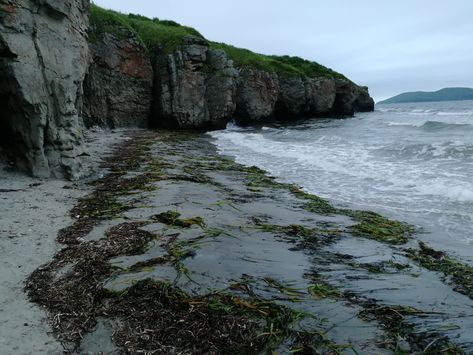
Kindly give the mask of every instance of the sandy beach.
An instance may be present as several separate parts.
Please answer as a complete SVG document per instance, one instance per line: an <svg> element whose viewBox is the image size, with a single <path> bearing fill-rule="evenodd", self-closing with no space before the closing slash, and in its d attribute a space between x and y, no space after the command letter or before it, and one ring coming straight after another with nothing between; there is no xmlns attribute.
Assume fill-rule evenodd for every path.
<svg viewBox="0 0 473 355"><path fill-rule="evenodd" d="M0 354L54 354L63 352L63 347L51 334L51 330L45 317L46 313L39 307L29 302L24 291L24 280L37 268L50 260L59 247L56 241L58 231L71 223L68 213L78 198L89 192L91 187L84 185L84 181L44 180L31 178L22 174L6 171L4 166L0 166L0 263L2 272L0 294ZM125 140L125 131L111 131L95 130L87 132L85 140L90 156L87 166L88 173L98 172L101 158L109 152L110 147Z"/></svg>
<svg viewBox="0 0 473 355"><path fill-rule="evenodd" d="M64 218L65 211L57 212L59 227L68 226L59 232L58 239L64 247L59 249L50 237L49 261L36 254L36 266L44 264L28 276L33 265L18 278L27 277L27 292L34 302L48 310L49 321L56 337L67 350L74 353L153 353L260 353L268 350L286 353L293 351L389 354L393 351L425 351L459 354L471 348L472 317L464 311L472 307L472 286L467 276L471 272L467 266L426 245L417 243L415 227L366 211L357 211L334 207L327 201L305 192L296 186L279 182L260 169L235 163L231 158L218 155L209 136L182 132L136 132L103 161L109 173L97 176L90 189L79 191L67 198L87 195L70 204L73 219ZM43 337L37 341L57 350L58 345ZM28 304L26 300L19 308L20 315ZM41 325L42 314L38 314L35 323ZM44 330L38 328L36 334L44 336Z"/></svg>

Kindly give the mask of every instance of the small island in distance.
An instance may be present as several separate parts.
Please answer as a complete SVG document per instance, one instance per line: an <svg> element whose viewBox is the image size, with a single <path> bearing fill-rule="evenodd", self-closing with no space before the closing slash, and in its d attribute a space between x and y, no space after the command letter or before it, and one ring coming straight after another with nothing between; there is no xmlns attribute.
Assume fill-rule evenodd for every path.
<svg viewBox="0 0 473 355"><path fill-rule="evenodd" d="M449 101L473 100L473 88L453 87L455 88L444 88L440 90L433 92L423 92L425 91L409 92L403 93L388 99L378 102L377 104L407 103L418 102L426 102Z"/></svg>

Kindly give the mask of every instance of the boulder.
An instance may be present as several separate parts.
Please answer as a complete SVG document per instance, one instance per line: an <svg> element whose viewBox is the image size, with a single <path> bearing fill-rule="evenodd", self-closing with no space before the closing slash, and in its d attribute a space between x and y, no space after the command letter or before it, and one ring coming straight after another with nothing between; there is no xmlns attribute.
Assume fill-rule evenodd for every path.
<svg viewBox="0 0 473 355"><path fill-rule="evenodd" d="M113 33L105 32L91 37L95 39L90 44L90 50L93 61L86 76L84 84L84 104L83 117L86 128L95 125L112 128L121 127L147 127L151 108L153 73L151 62L145 47L135 34L125 27L115 27ZM94 33L95 29L92 27L90 31Z"/></svg>
<svg viewBox="0 0 473 355"><path fill-rule="evenodd" d="M83 153L83 139L80 115L82 96L82 84L89 61L89 54L87 41L88 13L89 0L0 0L0 102L2 109L0 120L0 143L11 161L20 169L24 170L35 176L47 177L52 175L56 176L77 177L81 172L81 157Z"/></svg>

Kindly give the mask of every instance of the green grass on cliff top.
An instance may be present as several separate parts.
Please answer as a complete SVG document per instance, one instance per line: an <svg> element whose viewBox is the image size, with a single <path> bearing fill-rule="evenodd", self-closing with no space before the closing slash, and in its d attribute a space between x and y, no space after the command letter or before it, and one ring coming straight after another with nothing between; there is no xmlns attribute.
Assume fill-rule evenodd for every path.
<svg viewBox="0 0 473 355"><path fill-rule="evenodd" d="M256 53L249 50L236 47L222 43L210 42L211 47L224 50L229 58L232 59L237 67L247 67L262 70L269 72L275 72L287 76L327 77L345 79L343 75L319 64L299 57L266 55Z"/></svg>
<svg viewBox="0 0 473 355"><path fill-rule="evenodd" d="M92 42L98 41L103 33L111 33L120 38L124 35L120 29L123 27L137 34L137 35L149 50L159 47L167 53L171 53L180 47L183 43L185 37L192 36L205 39L199 32L192 28L180 25L172 21L152 19L139 15L131 14L126 15L118 12L101 8L95 5L91 5L90 16L91 32L90 30L89 37Z"/></svg>
<svg viewBox="0 0 473 355"><path fill-rule="evenodd" d="M111 33L120 38L124 37L124 33L120 28L125 28L134 31L152 54L154 48L159 48L168 53L172 53L183 45L185 37L193 36L206 40L198 31L190 27L183 26L173 21L152 19L140 15L130 14L126 15L112 10L107 10L92 4L90 17L91 29L89 36L91 42L97 42L101 37L103 33ZM229 58L233 60L237 67L247 67L275 73L286 76L326 77L344 79L343 75L321 65L298 57L282 56L274 56L259 54L246 49L239 48L226 44L207 41L212 48L224 50Z"/></svg>

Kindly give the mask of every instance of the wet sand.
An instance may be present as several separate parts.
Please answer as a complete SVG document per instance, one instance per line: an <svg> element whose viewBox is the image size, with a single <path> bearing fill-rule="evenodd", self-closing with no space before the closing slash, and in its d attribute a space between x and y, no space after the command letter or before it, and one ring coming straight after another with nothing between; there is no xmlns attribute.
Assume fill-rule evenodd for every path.
<svg viewBox="0 0 473 355"><path fill-rule="evenodd" d="M462 289L459 280L425 269L413 255L422 255L411 227L368 213L335 209L327 202L289 185L279 183L257 168L241 166L228 157L218 156L208 136L170 132L141 132L116 149L114 155L104 161L109 173L97 180L87 196L76 202L71 212L73 220L61 220L61 226L69 225L57 235L63 246L52 261L34 272L28 280L28 295L49 312L49 320L58 338L67 349L74 352L163 353L248 353L301 351L305 353L374 353L413 352L461 354L473 350L473 292L467 282ZM424 248L430 262L449 260L440 253Z"/></svg>

